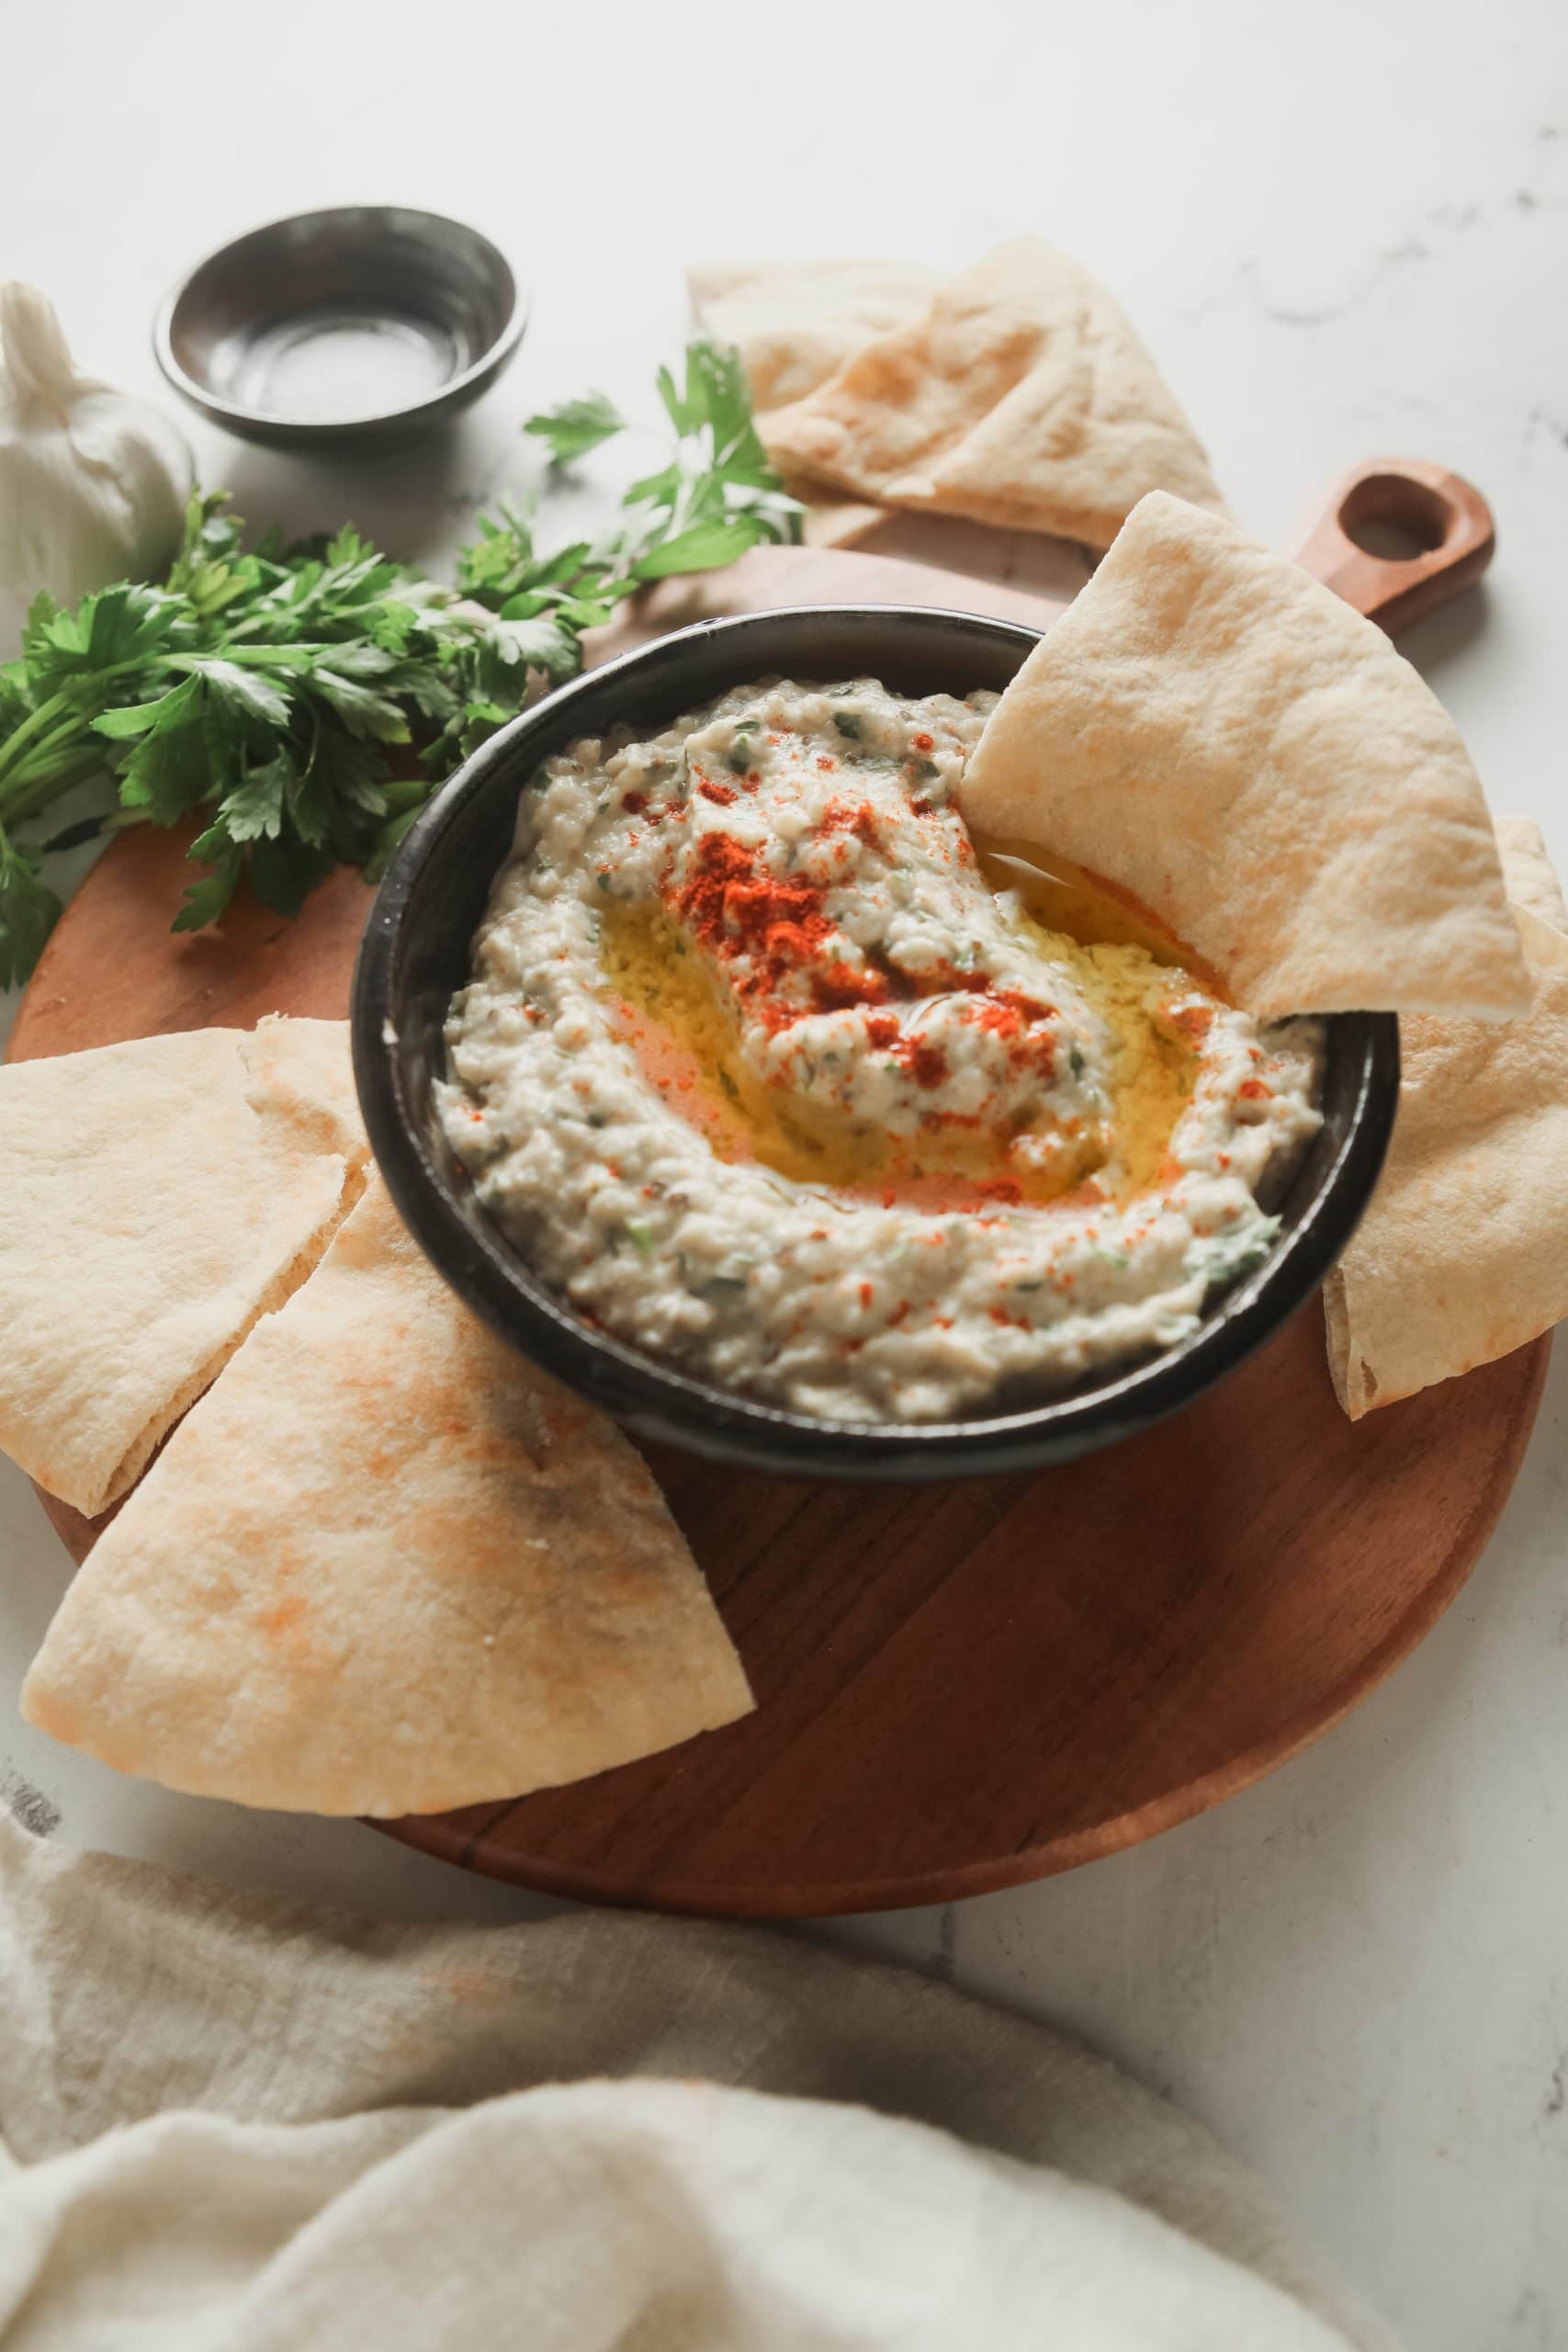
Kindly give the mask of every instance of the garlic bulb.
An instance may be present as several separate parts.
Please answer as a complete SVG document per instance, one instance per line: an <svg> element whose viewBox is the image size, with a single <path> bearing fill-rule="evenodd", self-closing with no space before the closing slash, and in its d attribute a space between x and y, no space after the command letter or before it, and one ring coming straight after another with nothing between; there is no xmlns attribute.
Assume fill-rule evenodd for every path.
<svg viewBox="0 0 1568 2352"><path fill-rule="evenodd" d="M77 372L52 306L40 293L16 281L0 286L0 662L15 657L28 607L40 588L64 604L119 578L147 578L164 569L177 546L184 505L194 478L190 452L179 430L152 406Z"/></svg>

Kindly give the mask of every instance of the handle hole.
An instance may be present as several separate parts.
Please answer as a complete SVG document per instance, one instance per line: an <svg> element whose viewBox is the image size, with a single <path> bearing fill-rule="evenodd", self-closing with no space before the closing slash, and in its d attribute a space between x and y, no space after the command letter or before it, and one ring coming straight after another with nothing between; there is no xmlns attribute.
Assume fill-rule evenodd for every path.
<svg viewBox="0 0 1568 2352"><path fill-rule="evenodd" d="M1347 535L1359 550L1382 560L1396 562L1413 562L1432 550L1433 544L1402 524L1376 515L1342 524Z"/></svg>
<svg viewBox="0 0 1568 2352"><path fill-rule="evenodd" d="M1444 545L1455 519L1449 502L1437 491L1406 476L1373 475L1355 484L1342 502L1338 514L1339 526L1358 548L1382 560L1413 563Z"/></svg>

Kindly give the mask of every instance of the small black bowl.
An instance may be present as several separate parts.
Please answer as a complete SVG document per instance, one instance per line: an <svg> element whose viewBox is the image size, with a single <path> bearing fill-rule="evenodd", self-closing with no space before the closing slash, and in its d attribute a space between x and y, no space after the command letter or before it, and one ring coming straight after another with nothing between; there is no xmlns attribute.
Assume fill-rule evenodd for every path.
<svg viewBox="0 0 1568 2352"><path fill-rule="evenodd" d="M1323 1126L1280 1207L1282 1232L1267 1262L1218 1300L1191 1336L1156 1356L1018 1411L917 1426L840 1423L796 1414L705 1385L585 1324L531 1270L479 1206L433 1113L432 1080L445 1069L443 1028L451 995L469 978L471 940L513 835L520 792L539 763L581 735L603 736L623 722L649 734L732 686L772 675L826 681L869 675L907 695L1004 688L1037 640L1029 628L955 612L888 605L792 609L700 624L635 651L564 686L499 732L442 789L404 840L375 902L357 961L352 1011L354 1061L360 1102L378 1167L411 1231L458 1295L526 1353L643 1436L719 1459L808 1476L907 1480L1011 1471L1059 1462L1119 1439L1190 1403L1269 1339L1316 1289L1356 1227L1378 1178L1393 1122L1399 1079L1397 1024L1392 1014L1340 1013L1328 1021Z"/></svg>
<svg viewBox="0 0 1568 2352"><path fill-rule="evenodd" d="M290 216L253 231L208 254L169 296L154 326L154 354L170 384L209 420L249 440L297 448L403 438L444 421L491 385L513 358L526 321L526 305L511 263L491 240L461 221L406 207L360 205Z"/></svg>

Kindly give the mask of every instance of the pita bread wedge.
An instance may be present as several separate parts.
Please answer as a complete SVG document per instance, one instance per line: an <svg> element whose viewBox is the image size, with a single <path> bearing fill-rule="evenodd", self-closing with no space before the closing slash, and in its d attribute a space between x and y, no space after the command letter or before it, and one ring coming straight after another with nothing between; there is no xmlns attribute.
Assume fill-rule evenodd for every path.
<svg viewBox="0 0 1568 2352"><path fill-rule="evenodd" d="M530 1366L467 1311L425 1261L375 1182L317 1271L281 1311L260 1324L90 1553L48 1634L22 1694L28 1720L116 1767L187 1792L279 1808L389 1816L502 1798L598 1772L736 1718L751 1705L746 1679L689 1553L641 1460L608 1421Z"/></svg>
<svg viewBox="0 0 1568 2352"><path fill-rule="evenodd" d="M1106 548L1139 498L1162 487L1204 506L1223 507L1203 451L1131 324L1108 292L1075 263L1035 237L1010 241L936 291L923 315L863 345L807 396L759 420L763 438L780 468L866 499L960 515L1006 528L1052 533Z"/></svg>
<svg viewBox="0 0 1568 2352"><path fill-rule="evenodd" d="M278 1022L252 1039L231 1028L160 1036L0 1069L0 1447L50 1491L92 1517L130 1487L169 1428L209 1383L259 1315L278 1305L316 1262L356 1186L367 1149L356 1119L305 1112L335 1053L344 1057L342 1024ZM258 1052L270 1076L255 1106L247 1099L246 1053Z"/></svg>
<svg viewBox="0 0 1568 2352"><path fill-rule="evenodd" d="M1339 1401L1352 1419L1514 1351L1568 1317L1568 936L1535 909L1562 899L1537 831L1527 820L1499 825L1511 881L1529 884L1534 903L1515 905L1533 986L1530 1011L1508 1024L1419 1016L1401 1023L1403 1077L1397 1123L1385 1169L1367 1215L1324 1288L1330 1367Z"/></svg>
<svg viewBox="0 0 1568 2352"><path fill-rule="evenodd" d="M341 1021L269 1015L241 1039L241 1053L246 1075L245 1098L257 1114L288 1122L301 1137L317 1148L339 1155L353 1168L363 1169L369 1157L353 1074L348 1023Z"/></svg>
<svg viewBox="0 0 1568 2352"><path fill-rule="evenodd" d="M976 831L1037 845L1104 878L1150 910L1216 974L1236 1002L1260 1017L1361 1008L1506 1018L1529 1009L1531 994L1482 788L1462 741L1440 705L1381 630L1298 569L1220 518L1158 492L1143 502L1087 587L1034 650L995 709L969 763L960 804Z"/></svg>
<svg viewBox="0 0 1568 2352"><path fill-rule="evenodd" d="M687 280L694 314L705 332L738 349L759 413L797 401L828 379L851 356L876 336L917 320L941 282L941 271L930 265L837 258L795 262L755 262L693 267Z"/></svg>

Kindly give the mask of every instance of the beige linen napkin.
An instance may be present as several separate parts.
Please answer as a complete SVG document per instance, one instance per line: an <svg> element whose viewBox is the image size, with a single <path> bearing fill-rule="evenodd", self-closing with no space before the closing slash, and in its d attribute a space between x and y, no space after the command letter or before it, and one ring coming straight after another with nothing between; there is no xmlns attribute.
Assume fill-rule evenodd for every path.
<svg viewBox="0 0 1568 2352"><path fill-rule="evenodd" d="M919 1978L753 1930L582 1912L502 1929L383 1925L41 1844L0 1817L0 2335L9 2351L209 2352L409 2352L525 2344L529 2352L1017 2352L1050 2345L1084 2352L1390 2352L1392 2338L1313 2271L1251 2180L1176 2110L1068 2041Z"/></svg>

